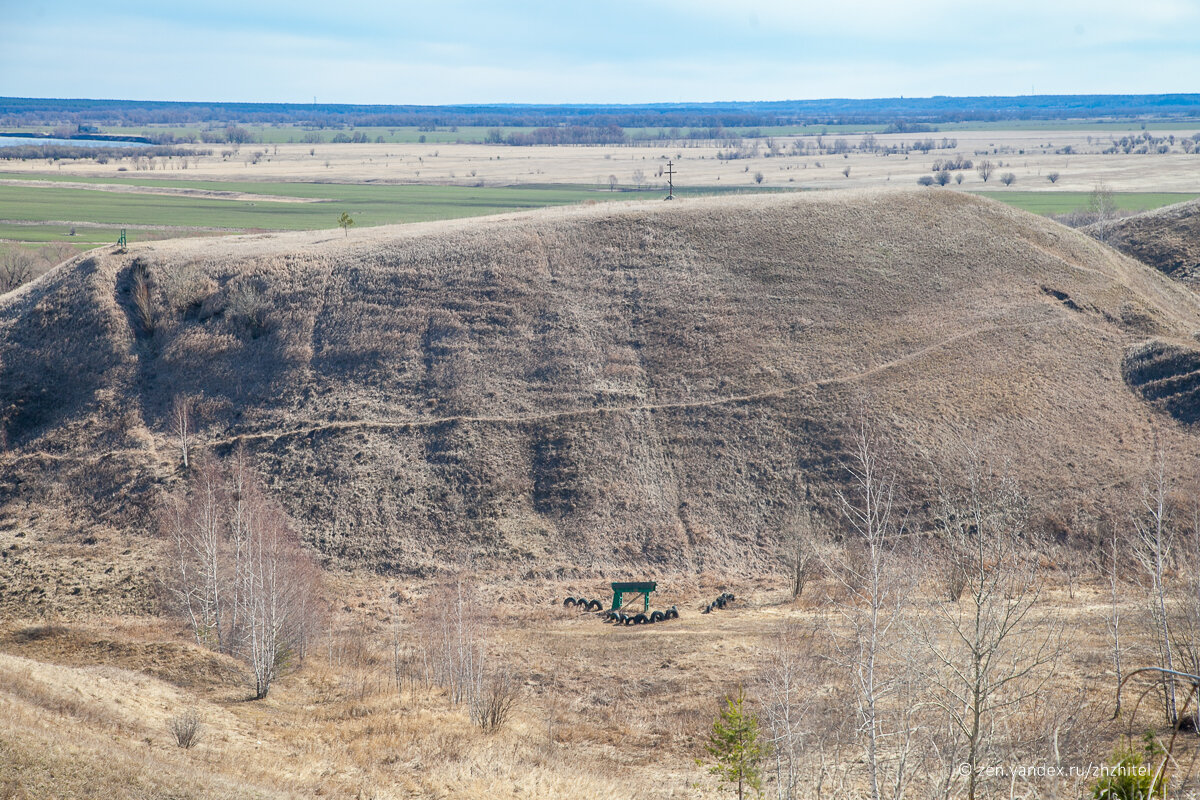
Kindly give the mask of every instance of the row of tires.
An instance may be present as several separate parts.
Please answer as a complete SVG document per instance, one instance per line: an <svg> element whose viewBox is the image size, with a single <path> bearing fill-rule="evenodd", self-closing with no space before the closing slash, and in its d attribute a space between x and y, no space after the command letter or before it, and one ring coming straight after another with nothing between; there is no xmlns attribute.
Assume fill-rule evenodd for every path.
<svg viewBox="0 0 1200 800"><path fill-rule="evenodd" d="M651 624L680 617L677 608L673 606L665 611L655 610L649 614L639 613L631 615L620 611L607 610L600 616L604 621L627 626L632 625Z"/></svg>
<svg viewBox="0 0 1200 800"><path fill-rule="evenodd" d="M721 594L718 598L704 608L702 613L706 614L710 613L715 609L724 609L727 604L731 603L736 599L734 594L726 592Z"/></svg>
<svg viewBox="0 0 1200 800"><path fill-rule="evenodd" d="M568 597L563 601L563 606L567 608L577 608L583 611L600 611L603 607L603 603L599 600L594 599L590 600L583 598Z"/></svg>

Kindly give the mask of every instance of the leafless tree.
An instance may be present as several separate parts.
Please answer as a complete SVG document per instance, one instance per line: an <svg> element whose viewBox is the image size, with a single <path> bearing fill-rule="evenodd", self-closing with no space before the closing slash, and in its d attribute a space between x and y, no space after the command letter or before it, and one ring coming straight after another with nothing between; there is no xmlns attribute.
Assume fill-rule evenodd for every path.
<svg viewBox="0 0 1200 800"><path fill-rule="evenodd" d="M994 164L989 160L984 159L980 162L976 168L977 172L983 181L986 183L994 172Z"/></svg>
<svg viewBox="0 0 1200 800"><path fill-rule="evenodd" d="M1172 487L1163 446L1156 441L1153 463L1141 487L1138 500L1140 508L1130 517L1133 529L1132 554L1142 571L1155 638L1158 664L1169 670L1174 670L1171 641L1170 620L1168 614L1165 575L1174 545L1174 533L1171 500ZM1164 674L1161 687L1163 708L1168 724L1174 724L1177 718L1174 679Z"/></svg>
<svg viewBox="0 0 1200 800"><path fill-rule="evenodd" d="M1182 568L1178 571L1182 578L1177 594L1178 598L1172 626L1173 642L1180 661L1180 669L1191 674L1200 674L1200 502L1194 502L1191 512L1191 518L1184 546L1180 548L1182 552Z"/></svg>
<svg viewBox="0 0 1200 800"><path fill-rule="evenodd" d="M161 505L158 526L167 543L165 588L176 610L189 621L196 641L244 659L250 664L257 699L266 696L280 666L304 656L319 606L319 571L303 551L282 507L265 494L243 451L238 453L227 467L215 461L201 461L193 472L188 490L167 496Z"/></svg>
<svg viewBox="0 0 1200 800"><path fill-rule="evenodd" d="M0 295L12 290L32 279L36 260L32 254L20 248L12 248L0 255Z"/></svg>
<svg viewBox="0 0 1200 800"><path fill-rule="evenodd" d="M1094 218L1095 228L1094 236L1101 242L1107 242L1110 234L1110 222L1117 214L1117 209L1114 192L1103 180L1094 186L1089 198L1088 210Z"/></svg>
<svg viewBox="0 0 1200 800"><path fill-rule="evenodd" d="M913 743L911 727L894 718L894 710L906 711L911 705L893 702L902 685L900 665L903 661L893 650L898 640L895 634L912 591L911 570L901 569L898 545L903 525L898 513L896 474L885 442L863 410L851 435L849 456L844 466L849 478L849 491L838 493L847 531L846 557L829 569L841 585L845 599L837 605L848 636L833 636L838 660L848 668L856 698L871 800L904 797L911 776L908 768Z"/></svg>
<svg viewBox="0 0 1200 800"><path fill-rule="evenodd" d="M1001 182L1006 186L1010 186L1016 181L1016 177L1015 173L1011 172L1004 172L1000 177Z"/></svg>
<svg viewBox="0 0 1200 800"><path fill-rule="evenodd" d="M804 774L804 757L810 729L807 717L811 710L813 695L808 682L818 667L814 653L812 631L804 631L794 625L787 625L776 634L763 654L763 668L760 678L762 703L774 767L775 786L778 800L796 800Z"/></svg>
<svg viewBox="0 0 1200 800"><path fill-rule="evenodd" d="M1004 723L1037 693L1052 673L1062 649L1062 628L1039 609L1042 586L1038 554L1040 543L1026 524L1025 500L1012 478L991 478L995 472L973 447L962 443L956 490L943 488L938 542L942 557L962 566L964 585L959 601L932 602L922 607L915 630L933 659L927 678L956 745L949 750L961 765L968 799L975 800L984 790L986 769L999 764Z"/></svg>
<svg viewBox="0 0 1200 800"><path fill-rule="evenodd" d="M419 641L419 655L427 685L438 685L445 689L448 700L455 705L468 701L474 692L482 687L485 677L485 660L487 649L486 621L480 610L480 604L462 580L459 579L435 592L423 607L417 632Z"/></svg>
<svg viewBox="0 0 1200 800"><path fill-rule="evenodd" d="M1110 593L1110 608L1107 623L1113 647L1113 662L1116 682L1114 688L1120 686L1123 678L1121 632L1121 615L1119 599L1120 569L1120 561L1122 550L1118 527L1111 524L1108 546L1108 578Z"/></svg>
<svg viewBox="0 0 1200 800"><path fill-rule="evenodd" d="M798 513L789 526L790 530L785 538L781 559L790 577L791 589L791 597L795 599L801 596L808 582L819 569L820 559L816 551L815 535L810 514L805 509Z"/></svg>
<svg viewBox="0 0 1200 800"><path fill-rule="evenodd" d="M189 454L194 438L194 424L193 420L195 404L194 399L186 395L176 395L173 400L170 415L171 428L181 452L182 462L185 471L189 466Z"/></svg>
<svg viewBox="0 0 1200 800"><path fill-rule="evenodd" d="M197 643L220 647L223 633L222 625L224 593L221 544L224 522L224 489L220 472L215 464L209 463L198 469L188 490L166 496L161 504L158 524L167 541L169 553L167 588L176 608L189 620Z"/></svg>

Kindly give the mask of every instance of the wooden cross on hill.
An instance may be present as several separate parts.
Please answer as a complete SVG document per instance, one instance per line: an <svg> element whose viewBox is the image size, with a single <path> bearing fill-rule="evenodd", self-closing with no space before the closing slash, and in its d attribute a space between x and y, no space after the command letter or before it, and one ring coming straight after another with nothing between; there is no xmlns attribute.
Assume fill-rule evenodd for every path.
<svg viewBox="0 0 1200 800"><path fill-rule="evenodd" d="M668 196L664 199L669 200L673 200L673 161L669 160L667 165L668 189Z"/></svg>

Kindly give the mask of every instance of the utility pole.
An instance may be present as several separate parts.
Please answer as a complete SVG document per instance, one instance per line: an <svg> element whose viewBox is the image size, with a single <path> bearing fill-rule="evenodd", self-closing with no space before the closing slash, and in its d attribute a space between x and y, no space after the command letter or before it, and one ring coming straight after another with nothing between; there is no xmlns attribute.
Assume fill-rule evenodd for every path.
<svg viewBox="0 0 1200 800"><path fill-rule="evenodd" d="M669 200L673 200L673 161L669 160L667 166L668 188L668 196L664 199Z"/></svg>

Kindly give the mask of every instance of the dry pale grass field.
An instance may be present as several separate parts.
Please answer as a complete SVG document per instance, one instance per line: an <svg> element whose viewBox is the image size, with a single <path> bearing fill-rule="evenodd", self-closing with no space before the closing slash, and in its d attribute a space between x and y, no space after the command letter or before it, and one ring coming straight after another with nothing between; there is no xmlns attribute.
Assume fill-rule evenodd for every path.
<svg viewBox="0 0 1200 800"><path fill-rule="evenodd" d="M79 615L67 620L8 618L0 630L0 797L208 798L229 797L499 798L713 798L727 795L695 760L706 758L704 744L722 695L743 685L760 714L763 672L774 636L789 626L804 632L812 665L798 686L807 698L808 757L802 796L844 797L862 788L863 775L848 673L835 665L826 635L840 624L825 598L836 597L833 585L814 581L798 603L768 577L749 584L713 583L707 575L664 584L654 604L678 603L681 619L644 628L614 628L559 604L568 591L600 595L600 582L537 584L484 579L483 595L502 598L490 612L489 654L520 680L521 692L509 724L489 734L480 730L438 689L396 678L392 657L394 643L411 644L421 623L416 614L430 583L341 576L330 587L340 606L306 664L285 673L265 701L246 701L250 689L242 665L191 644L175 624L151 617ZM1113 723L1111 654L1106 628L1107 588L1085 583L1069 589L1061 584L1045 598L1053 618L1071 629L1054 677L1017 716L1027 735L1044 743L1027 757L1040 763L1101 764L1124 734L1155 726L1152 714ZM1041 778L1006 787L1020 797L1079 797L1087 780ZM166 727L170 717L193 710L205 726L198 747L177 748ZM740 598L726 610L703 616L696 608L723 589L734 589ZM916 786L936 778L931 764L916 768ZM918 658L918 644L901 645L908 659ZM1137 604L1130 595L1122 608L1129 616ZM1178 754L1195 758L1189 741Z"/></svg>
<svg viewBox="0 0 1200 800"><path fill-rule="evenodd" d="M974 170L966 170L960 189L1004 190L998 176L1011 170L1017 178L1012 190L1089 191L1101 180L1117 192L1200 192L1200 166L1195 155L1102 154L1113 138L1127 135L1105 131L1026 131L1020 130L875 135L880 147L928 138L957 140L955 148L905 155L854 153L847 155L790 155L794 141L816 148L817 136L775 138L780 154L773 156L760 139L757 157L722 160L717 154L735 149L716 141L612 146L519 147L475 144L341 144L213 145L213 155L189 159L185 172L178 161L158 160L155 171L117 171L128 163L57 162L14 162L4 165L5 172L67 176L160 178L182 180L377 182L463 185L588 184L608 187L612 175L621 187L640 185L666 186L659 172L669 159L675 160L676 186L770 187L794 189L911 188L921 175L930 175L933 162L957 154L978 161L985 157L1000 165L986 184ZM1153 129L1153 136L1193 137L1197 130ZM855 146L862 136L832 134L820 138L829 148L840 138ZM1061 175L1053 185L1045 176L1054 171ZM747 152L757 140L745 140Z"/></svg>

